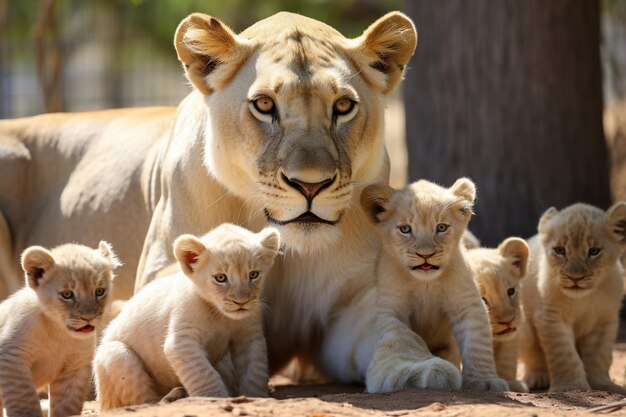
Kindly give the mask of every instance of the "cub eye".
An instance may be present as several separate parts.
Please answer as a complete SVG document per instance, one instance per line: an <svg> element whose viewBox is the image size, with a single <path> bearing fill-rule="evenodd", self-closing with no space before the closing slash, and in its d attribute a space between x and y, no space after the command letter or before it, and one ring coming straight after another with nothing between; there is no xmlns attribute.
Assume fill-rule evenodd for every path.
<svg viewBox="0 0 626 417"><path fill-rule="evenodd" d="M251 271L249 274L249 278L250 280L254 280L259 278L259 272L257 271Z"/></svg>
<svg viewBox="0 0 626 417"><path fill-rule="evenodd" d="M436 229L438 233L442 233L447 231L449 227L449 225L442 223L441 223L436 226Z"/></svg>
<svg viewBox="0 0 626 417"><path fill-rule="evenodd" d="M602 249L597 247L593 247L589 249L588 253L589 257L595 257L599 255L601 253Z"/></svg>
<svg viewBox="0 0 626 417"><path fill-rule="evenodd" d="M409 225L405 224L398 226L399 231L403 234L410 234L411 232L411 228Z"/></svg>
<svg viewBox="0 0 626 417"><path fill-rule="evenodd" d="M217 274L215 275L214 276L214 280L218 283L222 284L226 282L227 280L227 276L224 274Z"/></svg>
<svg viewBox="0 0 626 417"><path fill-rule="evenodd" d="M556 255L561 256L565 256L566 252L565 248L562 246L557 246L553 248L553 251Z"/></svg>
<svg viewBox="0 0 626 417"><path fill-rule="evenodd" d="M263 114L272 114L275 108L275 104L273 99L267 96L261 96L253 100L253 104L256 110Z"/></svg>
<svg viewBox="0 0 626 417"><path fill-rule="evenodd" d="M97 297L101 297L105 295L106 291L106 289L104 288L98 288L95 290L95 294Z"/></svg>
<svg viewBox="0 0 626 417"><path fill-rule="evenodd" d="M333 108L334 115L345 115L351 112L354 107L355 103L355 102L347 98L341 98L336 101L335 102Z"/></svg>
<svg viewBox="0 0 626 417"><path fill-rule="evenodd" d="M507 295L510 297L514 296L516 291L515 288L509 288L507 291Z"/></svg>
<svg viewBox="0 0 626 417"><path fill-rule="evenodd" d="M70 300L74 298L74 294L73 292L69 290L65 290L60 293L61 297L66 300Z"/></svg>

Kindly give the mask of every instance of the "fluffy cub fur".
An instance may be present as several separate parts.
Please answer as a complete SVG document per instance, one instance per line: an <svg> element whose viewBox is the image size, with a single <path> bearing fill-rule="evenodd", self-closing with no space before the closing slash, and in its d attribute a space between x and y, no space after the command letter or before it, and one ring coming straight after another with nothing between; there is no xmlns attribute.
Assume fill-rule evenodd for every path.
<svg viewBox="0 0 626 417"><path fill-rule="evenodd" d="M520 358L525 368L524 380L530 389L546 389L555 392L579 389L595 389L626 393L624 388L613 383L608 375L612 357L612 347L618 330L618 313L623 293L623 272L618 260L626 243L626 202L616 204L605 212L595 207L584 204L575 204L560 211L552 207L543 214L538 224L538 235L529 240L531 252L531 262L527 279L522 284L522 300L526 320L520 339Z"/></svg>
<svg viewBox="0 0 626 417"><path fill-rule="evenodd" d="M523 239L512 237L503 241L497 249L479 248L467 251L465 255L473 274L474 280L477 286L488 311L493 341L493 347L497 373L502 378L506 380L511 390L515 391L526 392L527 388L521 382L516 379L519 341L519 326L522 318L519 293L520 281L526 276L529 252L528 245Z"/></svg>
<svg viewBox="0 0 626 417"><path fill-rule="evenodd" d="M112 271L120 264L108 243L101 241L98 250L75 244L67 244L48 250L39 246L28 247L22 255L21 264L25 274L26 286L14 294L0 305L0 413L3 403L8 416L42 416L37 390L48 386L50 403L49 416L66 416L80 414L91 376L90 370L96 339L96 330L107 305L113 277Z"/></svg>
<svg viewBox="0 0 626 417"><path fill-rule="evenodd" d="M475 186L469 179L461 178L448 189L424 180L419 181L400 191L381 184L367 186L361 196L361 203L381 237L382 249L377 265L379 320L379 333L383 335L376 347L367 375L367 389L371 392L393 391L408 385L423 388L458 389L507 390L507 382L497 377L494 361L487 315L467 264L461 250L460 241L470 219L475 195ZM410 373L404 368L393 367L400 357L414 366ZM459 362L458 343L461 349L463 374L453 365Z"/></svg>
<svg viewBox="0 0 626 417"><path fill-rule="evenodd" d="M271 267L279 248L279 236L276 230L268 228L256 234L233 224L223 224L200 239L190 235L182 235L174 242L174 254L183 272L158 279L148 285L127 302L119 316L112 321L105 331L94 361L94 369L99 410L104 411L128 405L157 401L175 387L182 385L191 396L226 396L237 393L250 396L266 396L268 376L266 343L262 330L260 297L265 276ZM230 387L233 375L215 368L219 363L228 358L232 359L230 370L234 369L237 387Z"/></svg>

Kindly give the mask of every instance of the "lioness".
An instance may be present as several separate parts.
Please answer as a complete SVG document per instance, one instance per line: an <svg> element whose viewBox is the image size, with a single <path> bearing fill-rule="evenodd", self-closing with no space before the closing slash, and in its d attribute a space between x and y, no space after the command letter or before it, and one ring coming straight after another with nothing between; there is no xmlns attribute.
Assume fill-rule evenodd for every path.
<svg viewBox="0 0 626 417"><path fill-rule="evenodd" d="M174 261L170 249L175 237L185 233L201 234L226 221L258 231L268 223L279 228L286 255L277 261L264 294L271 310L266 323L271 368L277 370L295 356L312 361L336 381L363 381L376 338L370 334L375 321L374 264L380 244L357 200L362 188L374 182L388 182L389 162L382 135L386 96L398 85L418 40L413 22L400 12L392 12L376 20L359 38L349 39L321 22L291 13L280 13L263 20L237 35L216 18L194 13L182 21L176 32L174 45L194 90L175 111L171 109L140 109L72 115L52 115L0 123L0 208L12 230L11 241L3 240L1 250L13 254L34 241L48 245L78 235L87 244L97 236L113 242L128 267L120 272L119 297L130 296L133 261L141 253L137 272L136 289L153 279L163 267Z"/></svg>

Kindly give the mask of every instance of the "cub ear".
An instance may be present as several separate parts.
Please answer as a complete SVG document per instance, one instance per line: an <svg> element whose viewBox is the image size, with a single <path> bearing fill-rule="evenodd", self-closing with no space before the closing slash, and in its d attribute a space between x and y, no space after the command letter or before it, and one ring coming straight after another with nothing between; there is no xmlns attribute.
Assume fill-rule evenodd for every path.
<svg viewBox="0 0 626 417"><path fill-rule="evenodd" d="M626 202L619 202L610 207L607 211L607 226L611 234L618 242L622 243L626 243Z"/></svg>
<svg viewBox="0 0 626 417"><path fill-rule="evenodd" d="M381 183L368 185L362 192L360 196L360 203L372 223L376 224L381 222L388 218L392 213L390 206L390 201L396 192L396 190L391 187Z"/></svg>
<svg viewBox="0 0 626 417"><path fill-rule="evenodd" d="M39 246L31 246L22 253L21 260L22 269L24 270L26 283L30 288L35 289L39 286L45 274L55 265L55 261L50 251L43 247Z"/></svg>
<svg viewBox="0 0 626 417"><path fill-rule="evenodd" d="M515 237L511 237L503 241L498 247L499 252L510 264L515 272L516 277L519 279L523 279L527 273L529 253L529 248L525 240Z"/></svg>
<svg viewBox="0 0 626 417"><path fill-rule="evenodd" d="M114 269L123 265L113 250L111 244L105 241L100 241L98 249L103 256L108 259L111 264L111 268Z"/></svg>
<svg viewBox="0 0 626 417"><path fill-rule="evenodd" d="M463 198L467 200L471 204L473 204L476 196L476 186L469 178L463 177L456 180L454 184L450 187L450 191L455 195Z"/></svg>
<svg viewBox="0 0 626 417"><path fill-rule="evenodd" d="M214 90L222 88L236 73L239 68L254 49L252 42L237 36L231 29L216 18L200 13L193 13L181 21L175 33L174 43L178 56L184 67L187 78L203 95L210 95Z"/></svg>
<svg viewBox="0 0 626 417"><path fill-rule="evenodd" d="M174 255L180 265L182 272L188 275L192 274L197 266L198 258L208 250L202 241L193 235L186 234L178 237L174 243Z"/></svg>
<svg viewBox="0 0 626 417"><path fill-rule="evenodd" d="M377 20L367 28L361 36L355 39L356 46L352 50L354 63L367 82L384 94L390 93L402 79L406 65L416 49L417 43L417 33L411 18L399 12L391 12Z"/></svg>
<svg viewBox="0 0 626 417"><path fill-rule="evenodd" d="M554 207L551 207L545 211L540 218L538 225L538 232L541 234L546 234L549 230L549 225L552 219L558 214L558 210Z"/></svg>
<svg viewBox="0 0 626 417"><path fill-rule="evenodd" d="M262 256L263 259L271 263L274 261L275 257L279 254L280 244L280 235L277 229L271 227L267 227L258 233L260 240L261 245L265 250L262 252L266 252Z"/></svg>

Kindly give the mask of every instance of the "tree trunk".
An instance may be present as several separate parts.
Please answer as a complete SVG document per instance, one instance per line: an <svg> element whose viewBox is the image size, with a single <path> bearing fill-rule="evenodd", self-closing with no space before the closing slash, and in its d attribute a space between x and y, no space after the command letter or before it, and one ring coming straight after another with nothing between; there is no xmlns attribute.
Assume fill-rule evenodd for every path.
<svg viewBox="0 0 626 417"><path fill-rule="evenodd" d="M476 215L469 226L485 244L494 245L507 236L516 235L527 237L535 234L539 215L550 206L562 208L580 200L606 209L610 203L607 150L602 127L602 107L599 2L590 0L445 0L405 0L405 9L414 20L419 33L419 43L404 85L407 120L407 142L410 180L427 178L448 186L459 176L468 176L476 182L478 190Z"/></svg>

